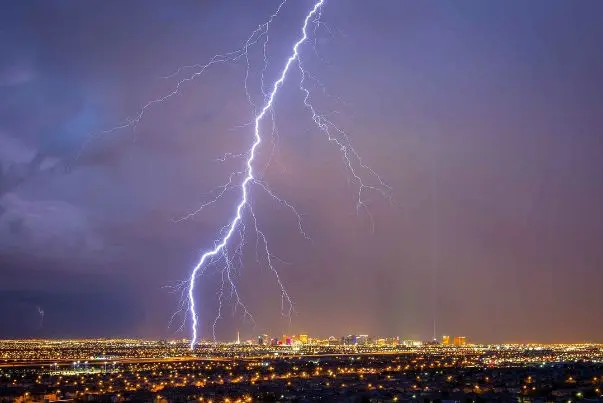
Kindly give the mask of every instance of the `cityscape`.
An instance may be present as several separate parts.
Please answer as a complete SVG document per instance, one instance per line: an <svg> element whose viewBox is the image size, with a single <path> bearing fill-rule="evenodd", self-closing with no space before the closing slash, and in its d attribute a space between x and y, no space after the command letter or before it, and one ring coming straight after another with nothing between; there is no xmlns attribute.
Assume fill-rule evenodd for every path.
<svg viewBox="0 0 603 403"><path fill-rule="evenodd" d="M449 336L427 342L350 335L339 338L313 339L305 335L276 337L266 344L262 334L257 341L222 343L201 343L191 352L188 340L148 341L131 339L65 340L5 340L0 342L0 401L32 402L69 401L119 402L130 401L169 402L173 401L238 402L263 401L344 401L348 402L501 401L542 402L595 401L603 398L603 344L538 345L473 345L459 337L456 344L445 344Z"/></svg>
<svg viewBox="0 0 603 403"><path fill-rule="evenodd" d="M0 0L0 403L261 403L603 403L603 0L378 0L127 0Z"/></svg>

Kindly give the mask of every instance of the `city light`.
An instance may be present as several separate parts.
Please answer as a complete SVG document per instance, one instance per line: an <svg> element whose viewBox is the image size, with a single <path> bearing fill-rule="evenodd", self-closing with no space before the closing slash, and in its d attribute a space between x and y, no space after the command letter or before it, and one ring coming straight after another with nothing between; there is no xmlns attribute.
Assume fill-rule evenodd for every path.
<svg viewBox="0 0 603 403"><path fill-rule="evenodd" d="M557 397L577 399L600 396L599 385L603 370L603 345L591 344L519 345L475 345L451 346L429 343L413 346L396 343L397 338L367 337L366 343L350 345L329 343L331 339L312 338L308 334L308 342L297 346L278 344L261 345L250 341L225 343L198 343L194 358L189 351L189 340L153 341L131 339L67 340L0 340L0 401L8 393L18 393L10 397L28 401L38 399L55 400L80 398L90 400L105 398L121 401L148 399L152 396L157 401L185 399L204 401L254 401L270 399L257 388L263 384L286 392L292 396L311 390L314 397L324 399L334 395L343 397L357 393L369 393L371 397L386 396L393 401L401 396L411 399L418 395L439 397L445 390L468 399L500 393L513 395L524 400L547 393L551 382L565 376L565 386L554 393ZM375 343L382 339L390 340L391 344ZM111 351L110 361L106 361L105 351Z"/></svg>

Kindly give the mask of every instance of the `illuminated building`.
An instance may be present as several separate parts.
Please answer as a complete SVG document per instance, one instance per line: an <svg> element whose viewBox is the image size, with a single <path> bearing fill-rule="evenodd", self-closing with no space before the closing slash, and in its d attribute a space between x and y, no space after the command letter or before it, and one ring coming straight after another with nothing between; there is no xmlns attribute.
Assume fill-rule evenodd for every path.
<svg viewBox="0 0 603 403"><path fill-rule="evenodd" d="M356 345L357 343L357 336L355 335L349 335L347 336L343 336L341 339L341 344L344 345Z"/></svg>
<svg viewBox="0 0 603 403"><path fill-rule="evenodd" d="M450 336L447 335L443 335L442 338L442 345L450 345Z"/></svg>
<svg viewBox="0 0 603 403"><path fill-rule="evenodd" d="M358 335L356 338L356 343L354 344L360 345L364 345L369 344L370 340L368 335Z"/></svg>
<svg viewBox="0 0 603 403"><path fill-rule="evenodd" d="M423 342L415 340L404 340L402 343L403 346L408 347L419 347L423 345Z"/></svg>
<svg viewBox="0 0 603 403"><path fill-rule="evenodd" d="M332 346L335 345L339 345L340 343L339 339L335 338L334 336L330 336L328 339L328 345Z"/></svg>
<svg viewBox="0 0 603 403"><path fill-rule="evenodd" d="M455 336L454 339L454 345L457 346L462 346L466 345L466 337L462 336Z"/></svg>
<svg viewBox="0 0 603 403"><path fill-rule="evenodd" d="M399 342L399 337L389 337L385 339L386 341L386 345L390 345L395 346L399 345L400 341Z"/></svg>
<svg viewBox="0 0 603 403"><path fill-rule="evenodd" d="M308 335L306 334L300 334L299 337L299 341L304 344L308 344L309 340Z"/></svg>

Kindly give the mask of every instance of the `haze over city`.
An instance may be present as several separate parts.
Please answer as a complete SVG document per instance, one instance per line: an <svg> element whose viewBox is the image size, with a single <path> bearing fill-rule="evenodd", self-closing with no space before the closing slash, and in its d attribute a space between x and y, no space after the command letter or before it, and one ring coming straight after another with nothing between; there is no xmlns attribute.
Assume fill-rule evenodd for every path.
<svg viewBox="0 0 603 403"><path fill-rule="evenodd" d="M333 147L312 121L299 86L301 75L296 64L280 88L273 109L279 137L272 159L273 137L269 124L256 163L269 187L297 208L310 241L300 234L296 214L261 191L253 194L254 212L269 243L274 264L293 304L293 314L283 315L282 292L250 232L235 271L237 288L254 321L243 316L242 308L226 297L215 330L217 340L254 339L260 334L310 334L319 338L356 334L424 340L445 334L467 336L472 343L603 341L603 247L603 98L603 52L601 48L603 3L594 0L414 2L400 1L358 2L327 0L299 53L319 109L346 132L363 161L391 187L391 200L378 192L367 193L367 211L357 208L358 187L346 169L339 147ZM98 135L137 115L146 103L170 93L186 72L178 68L206 63L215 55L241 48L246 38L275 12L281 1L136 2L3 2L0 11L0 339L39 338L126 337L149 339L190 338L190 318L183 312L168 326L179 306L181 287L202 253L212 247L240 199L240 188L227 193L222 200L188 219L178 220L213 198L232 173L244 168L244 159L220 157L245 153L253 139L253 120L299 37L303 19L315 2L288 1L270 26L264 88L260 80L263 63L263 40L246 57L214 66L183 86L178 95L148 108L136 126ZM222 278L218 269L198 279L195 291L201 337L210 340ZM250 106L244 84L248 61L249 73Z"/></svg>

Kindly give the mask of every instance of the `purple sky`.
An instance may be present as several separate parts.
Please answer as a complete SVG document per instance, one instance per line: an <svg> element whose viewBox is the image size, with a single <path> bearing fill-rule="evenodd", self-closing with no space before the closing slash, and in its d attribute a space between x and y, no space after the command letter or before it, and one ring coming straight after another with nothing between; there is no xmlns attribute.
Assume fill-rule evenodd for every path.
<svg viewBox="0 0 603 403"><path fill-rule="evenodd" d="M603 180L603 34L601 1L399 1L359 2L327 0L321 25L301 52L305 67L328 88L328 97L317 87L316 104L347 132L364 160L393 187L393 204L374 193L370 207L376 229L355 208L355 191L338 152L311 123L298 88L299 74L294 70L277 98L275 110L280 137L278 155L264 176L275 191L297 205L312 243L299 236L295 216L257 191L254 208L273 251L284 262L275 263L297 309L291 321L281 315L280 294L270 270L256 262L253 232L238 274L239 291L256 319L255 328L227 303L216 336L231 340L239 328L243 338L262 333L306 332L320 336L362 333L424 339L432 337L434 312L438 334L464 335L475 342L603 341ZM225 152L241 153L251 141L252 127L242 126L253 117L242 84L245 74L245 61L217 66L185 87L180 95L150 109L136 128L89 139L90 133L112 127L137 112L144 103L171 90L176 80L163 78L181 66L206 62L213 54L236 49L278 7L278 1L99 2L53 1L7 1L0 8L0 337L134 336L139 337L189 337L166 326L179 298L165 286L186 279L200 252L210 246L234 209L238 192L232 192L220 203L184 223L172 221L201 205L242 161L215 162ZM271 27L266 78L271 83L285 60L312 1L289 1ZM218 274L202 277L198 290L203 336L208 337L216 309ZM260 47L251 54L250 92L259 101ZM259 153L258 166L266 164L269 148ZM39 326L38 306L45 311L43 327Z"/></svg>

